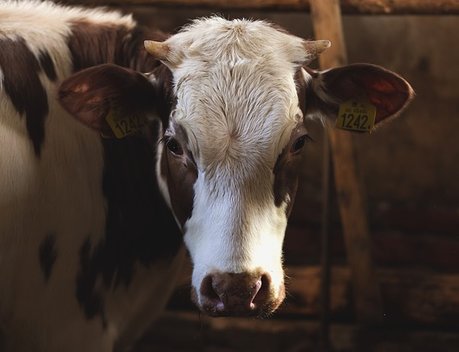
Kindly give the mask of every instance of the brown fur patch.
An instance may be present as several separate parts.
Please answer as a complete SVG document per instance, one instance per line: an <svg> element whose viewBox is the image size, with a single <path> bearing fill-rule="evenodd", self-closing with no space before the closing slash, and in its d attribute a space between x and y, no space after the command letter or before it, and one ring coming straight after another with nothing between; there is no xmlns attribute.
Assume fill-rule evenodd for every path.
<svg viewBox="0 0 459 352"><path fill-rule="evenodd" d="M288 217L293 206L298 185L298 177L301 164L301 155L295 156L291 155L290 150L298 135L299 128L297 126L292 133L289 142L282 152L278 157L273 171L275 176L274 184L273 188L275 205L278 207L285 201L288 195L291 198L285 210ZM306 98L307 88L300 68L296 73L294 78L296 85L300 108L305 116L308 103Z"/></svg>
<svg viewBox="0 0 459 352"><path fill-rule="evenodd" d="M45 136L44 123L49 110L47 99L47 94L39 79L39 74L41 70L40 62L29 49L26 45L23 39L14 40L8 39L2 39L0 42L0 64L3 74L3 84L5 92L9 97L13 105L19 114L24 114L26 119L26 125L28 134L32 142L35 153L38 157L41 151L41 147ZM46 68L45 73L52 76L52 70L46 58L44 58Z"/></svg>
<svg viewBox="0 0 459 352"><path fill-rule="evenodd" d="M55 69L54 64L48 52L42 51L40 54L38 60L39 58L40 65L50 81L54 82L57 78L57 75Z"/></svg>
<svg viewBox="0 0 459 352"><path fill-rule="evenodd" d="M177 218L183 227L185 223L191 216L193 205L193 201L194 195L193 186L197 178L197 171L193 157L185 148L187 139L183 129L177 126L177 136L175 137L182 146L184 154L181 156L176 156L171 153L165 144L161 160L161 174L167 181L172 207Z"/></svg>
<svg viewBox="0 0 459 352"><path fill-rule="evenodd" d="M137 27L131 30L123 26L94 24L86 21L77 21L72 23L72 34L69 38L68 45L72 56L74 71L78 71L82 69L101 64L111 63L136 70L140 72L149 72L159 65L159 62L149 55L144 48L143 41L147 39L158 40L164 40L168 37L160 31L146 31L141 28Z"/></svg>

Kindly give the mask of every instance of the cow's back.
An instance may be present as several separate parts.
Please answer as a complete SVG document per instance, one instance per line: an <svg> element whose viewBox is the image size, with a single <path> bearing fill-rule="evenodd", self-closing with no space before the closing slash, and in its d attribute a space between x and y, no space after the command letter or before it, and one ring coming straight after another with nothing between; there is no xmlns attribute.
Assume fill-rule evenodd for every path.
<svg viewBox="0 0 459 352"><path fill-rule="evenodd" d="M50 3L28 2L7 2L0 5L0 276L0 341L2 350L27 351L54 351L75 349L81 351L108 351L112 349L114 337L125 330L133 329L130 324L141 329L149 317L138 318L139 311L152 312L164 303L164 298L150 304L152 291L158 290L158 281L150 282L152 273L156 274L155 265L144 265L131 258L129 278L122 286L113 283L119 269L115 264L110 277L104 282L103 263L110 255L103 244L114 242L107 239L108 213L113 208L107 195L107 173L111 171L105 159L113 159L118 147L104 146L99 135L76 121L61 108L56 99L59 83L74 71L77 59L72 51L85 43L73 44L75 24L79 22L96 27L101 24L114 24L128 30L136 25L131 18L108 12L66 9ZM168 276L166 264L156 264L164 267L159 273ZM139 177L151 176L146 172ZM146 180L148 185L155 180Z"/></svg>

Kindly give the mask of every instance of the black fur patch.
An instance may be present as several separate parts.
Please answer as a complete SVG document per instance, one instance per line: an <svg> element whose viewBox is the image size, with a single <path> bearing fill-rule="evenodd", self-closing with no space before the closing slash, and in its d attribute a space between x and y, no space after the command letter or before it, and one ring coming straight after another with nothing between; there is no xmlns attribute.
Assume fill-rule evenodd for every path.
<svg viewBox="0 0 459 352"><path fill-rule="evenodd" d="M160 63L145 51L143 44L144 39L157 40L164 40L168 37L163 33L159 31L150 31L146 34L140 26L130 30L123 26L95 24L83 20L73 22L72 27L72 33L68 40L68 46L72 56L74 71L76 72L82 69L97 65L109 63L115 64L142 72L150 72Z"/></svg>
<svg viewBox="0 0 459 352"><path fill-rule="evenodd" d="M82 305L86 318L91 319L97 315L101 316L104 327L106 324L103 301L100 293L95 291L95 283L100 273L96 269L99 265L100 256L95 253L91 255L91 244L88 238L84 243L80 249L79 255L80 259L80 270L77 276L76 283L76 295L78 302Z"/></svg>
<svg viewBox="0 0 459 352"><path fill-rule="evenodd" d="M41 83L38 75L42 68L39 62L32 52L27 47L23 39L14 40L8 39L0 39L0 64L3 74L3 84L5 92L9 96L14 107L21 114L25 114L27 130L37 156L40 156L41 146L44 140L44 122L48 112L47 94ZM45 57L44 61L48 60ZM48 70L50 69L48 64Z"/></svg>
<svg viewBox="0 0 459 352"><path fill-rule="evenodd" d="M40 65L50 81L56 81L57 77L57 75L55 69L54 64L48 52L41 51L39 57L39 59Z"/></svg>
<svg viewBox="0 0 459 352"><path fill-rule="evenodd" d="M129 286L135 272L134 265L139 264L147 267L161 259L172 258L177 252L183 239L171 212L160 194L155 172L156 158L156 141L144 136L132 136L122 140L108 139L104 140L105 162L103 185L108 207L105 237L100 243L91 243L88 239L80 249L80 268L76 280L77 286L76 297L83 308L88 319L93 318L98 315L105 321L103 293L99 285L96 289L96 282L102 278L103 290L116 289L120 285ZM153 137L159 132L157 123L152 132Z"/></svg>
<svg viewBox="0 0 459 352"><path fill-rule="evenodd" d="M146 267L162 259L172 258L177 252L182 241L182 235L171 212L160 193L155 170L159 125L155 122L147 135L136 135L119 140L115 139L103 139L104 153L104 163L103 189L107 202L107 215L105 233L100 243L91 243L89 239L83 243L80 249L80 267L76 279L76 297L88 319L100 317L105 326L104 295L107 290L116 290L120 285L129 286L135 272L135 265L139 264ZM112 63L142 72L149 72L158 67L160 63L147 54L143 46L144 39L163 40L167 37L158 31L144 33L139 27L130 32L123 27L117 28L113 25L100 25L81 21L73 23L72 33L68 40L68 44L72 57L74 71L105 63ZM157 107L164 121L168 119L171 101L168 99ZM170 85L170 72L166 79ZM163 77L169 72L162 72Z"/></svg>
<svg viewBox="0 0 459 352"><path fill-rule="evenodd" d="M56 236L53 234L49 234L41 243L39 247L39 260L42 271L44 275L45 282L49 281L52 271L53 266L57 258L56 241Z"/></svg>

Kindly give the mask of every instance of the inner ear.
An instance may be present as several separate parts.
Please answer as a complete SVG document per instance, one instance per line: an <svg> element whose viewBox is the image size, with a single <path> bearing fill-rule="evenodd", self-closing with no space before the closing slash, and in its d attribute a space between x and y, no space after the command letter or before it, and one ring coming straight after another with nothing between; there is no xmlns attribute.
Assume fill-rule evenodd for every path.
<svg viewBox="0 0 459 352"><path fill-rule="evenodd" d="M64 109L84 124L98 131L105 137L114 137L121 138L125 135L135 133L140 128L147 116L155 110L157 100L156 89L145 75L129 69L110 64L103 64L80 71L63 81L59 89L59 100Z"/></svg>
<svg viewBox="0 0 459 352"><path fill-rule="evenodd" d="M376 124L389 117L395 115L404 108L413 95L413 91L410 85L403 78L391 71L375 65L365 64L355 64L328 71L323 76L323 81L328 93L334 96L340 103L352 99L360 99L367 100L376 107L376 113L375 122Z"/></svg>
<svg viewBox="0 0 459 352"><path fill-rule="evenodd" d="M388 78L386 79L373 79L370 77L362 77L365 85L368 85L368 100L377 107L376 117L375 119L377 123L390 116L395 114L404 107L406 101L410 99L410 94L406 86L403 81Z"/></svg>

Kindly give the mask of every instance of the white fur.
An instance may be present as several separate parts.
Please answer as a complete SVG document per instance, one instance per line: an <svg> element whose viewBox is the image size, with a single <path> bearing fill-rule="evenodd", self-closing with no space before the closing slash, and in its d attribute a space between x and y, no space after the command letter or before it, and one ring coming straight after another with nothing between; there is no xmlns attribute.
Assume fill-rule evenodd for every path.
<svg viewBox="0 0 459 352"><path fill-rule="evenodd" d="M22 1L8 0L0 3L0 39L5 38L15 40L22 38L31 51L38 56L41 50L49 53L57 69L58 77L64 77L69 73L64 70L69 67L69 61L70 57L68 48L66 44L66 38L70 35L71 31L72 22L83 20L97 24L115 24L118 26L123 26L129 29L133 28L135 25L131 15L123 16L117 12L98 9L87 9L76 7L64 7L56 4L50 1L40 1L36 0L28 1Z"/></svg>
<svg viewBox="0 0 459 352"><path fill-rule="evenodd" d="M111 23L120 26L124 26L129 29L134 27L135 25L131 15L124 16L117 12L100 9L87 9L73 6L65 7L54 3L50 1L30 0L26 1L8 0L3 0L0 6L1 29L0 36L11 38L20 37L30 44L52 44L54 40L62 40L69 32L71 22L82 20L97 24ZM20 15L20 21L17 19Z"/></svg>
<svg viewBox="0 0 459 352"><path fill-rule="evenodd" d="M298 103L297 93L293 77L299 63L305 61L308 55L303 48L301 39L279 31L264 22L241 20L227 21L217 16L208 19L198 20L178 34L166 40L172 50L166 62L172 70L177 103L174 120L185 128L189 139L188 147L192 152L198 165L198 178L194 186L195 197L192 216L186 223L185 243L190 252L194 265L192 283L198 293L203 278L212 271L233 272L252 272L258 268L270 274L272 279L272 294L277 298L283 283L282 258L282 246L287 219L284 205L276 208L273 193L273 169L278 156L289 140L291 132L302 116Z"/></svg>
<svg viewBox="0 0 459 352"><path fill-rule="evenodd" d="M75 280L79 259L78 249L89 235L96 242L104 232L105 222L105 203L101 188L102 176L102 147L97 134L87 129L66 114L54 99L56 87L42 75L41 80L48 93L49 113L46 120L46 139L43 145L40 159L36 158L25 127L25 117L17 114L7 96L1 93L0 108L0 258L0 286L0 316L5 319L7 346L19 351L39 349L57 351L72 343L89 351L93 349L90 342L83 344L76 335L76 331L83 336L99 341L101 336L107 345L112 338L104 338L99 324L86 322L75 298ZM58 257L53 269L53 279L46 285L40 268L37 250L47 234L56 234ZM68 317L80 317L75 320Z"/></svg>
<svg viewBox="0 0 459 352"><path fill-rule="evenodd" d="M104 234L106 205L102 190L103 151L99 135L76 121L63 110L55 99L59 82L71 73L71 59L66 43L70 30L69 21L81 19L94 23L111 23L130 28L135 25L130 16L122 16L115 12L62 7L49 2L31 1L2 1L0 5L0 40L6 38L13 40L23 39L36 56L42 49L50 53L58 78L57 82L50 82L44 73L39 76L48 96L49 112L45 124L45 138L40 158L36 158L25 124L25 116L18 115L6 93L0 89L0 328L6 351L22 352L28 351L59 352L64 351L107 352L112 351L115 339L119 337L121 346L129 346L135 337L143 331L164 305L174 285L173 277L177 274L183 252L179 253L175 263L159 263L146 269L138 268L129 289L116 291L106 296L106 313L109 325L105 331L99 318L87 320L75 297L76 274L79 268L79 250L88 237L96 244ZM54 265L50 281L46 284L39 263L37 248L48 234L56 235L57 260ZM3 88L3 76L4 68L0 67L0 88Z"/></svg>

